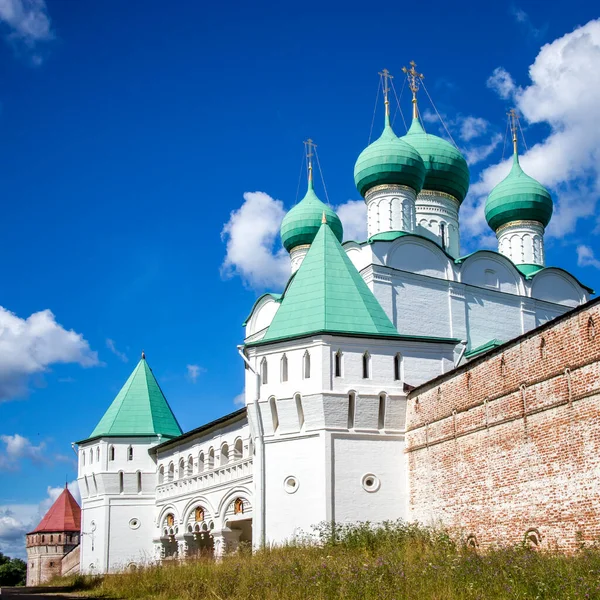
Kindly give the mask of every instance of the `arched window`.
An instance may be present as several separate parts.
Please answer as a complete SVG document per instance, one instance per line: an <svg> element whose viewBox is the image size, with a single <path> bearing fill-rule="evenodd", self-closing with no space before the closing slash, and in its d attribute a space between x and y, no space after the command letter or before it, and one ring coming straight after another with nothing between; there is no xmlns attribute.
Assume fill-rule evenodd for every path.
<svg viewBox="0 0 600 600"><path fill-rule="evenodd" d="M195 522L200 522L204 521L205 517L205 512L203 507L198 505L195 509Z"/></svg>
<svg viewBox="0 0 600 600"><path fill-rule="evenodd" d="M137 492L139 495L142 491L142 474L139 470L137 473Z"/></svg>
<svg viewBox="0 0 600 600"><path fill-rule="evenodd" d="M187 475L190 476L193 474L193 458L191 455L188 457L187 468Z"/></svg>
<svg viewBox="0 0 600 600"><path fill-rule="evenodd" d="M221 446L220 455L220 465L223 466L228 464L229 460L229 448L227 443L225 443Z"/></svg>
<svg viewBox="0 0 600 600"><path fill-rule="evenodd" d="M310 378L311 374L311 368L310 355L308 351L306 351L304 355L303 362L303 378L306 379Z"/></svg>
<svg viewBox="0 0 600 600"><path fill-rule="evenodd" d="M386 401L386 394L382 393L379 397L378 421L378 429L384 429L385 425Z"/></svg>
<svg viewBox="0 0 600 600"><path fill-rule="evenodd" d="M341 350L339 350L335 353L334 358L334 376L337 377L342 377L342 354Z"/></svg>
<svg viewBox="0 0 600 600"><path fill-rule="evenodd" d="M173 514L172 513L168 513L166 517L166 523L168 527L173 527L175 523L175 518Z"/></svg>
<svg viewBox="0 0 600 600"><path fill-rule="evenodd" d="M96 449L96 462L99 462L100 460L100 449L99 445Z"/></svg>
<svg viewBox="0 0 600 600"><path fill-rule="evenodd" d="M394 357L394 380L399 381L402 379L402 355L398 352Z"/></svg>
<svg viewBox="0 0 600 600"><path fill-rule="evenodd" d="M241 438L239 438L235 441L234 448L234 460L241 460L243 457L243 442Z"/></svg>
<svg viewBox="0 0 600 600"><path fill-rule="evenodd" d="M53 540L54 542L53 535L50 535L50 541L52 544Z"/></svg>
<svg viewBox="0 0 600 600"><path fill-rule="evenodd" d="M111 446L109 452L109 459L110 461L114 461L115 459L115 447L113 446Z"/></svg>
<svg viewBox="0 0 600 600"><path fill-rule="evenodd" d="M248 450L248 456L252 457L254 453L254 449L253 442L252 438L249 439Z"/></svg>
<svg viewBox="0 0 600 600"><path fill-rule="evenodd" d="M127 454L127 460L131 461L132 459L133 461L134 452L133 448L131 445L128 447Z"/></svg>
<svg viewBox="0 0 600 600"><path fill-rule="evenodd" d="M302 403L302 399L300 395L301 394L296 394L295 399L297 413L298 417L299 429L302 429L304 425L304 412Z"/></svg>
<svg viewBox="0 0 600 600"><path fill-rule="evenodd" d="M236 498L234 502L234 514L243 514L244 512L244 503L242 499L240 498Z"/></svg>
<svg viewBox="0 0 600 600"><path fill-rule="evenodd" d="M182 457L179 461L178 468L178 478L181 479L184 477L185 473L185 463L183 458Z"/></svg>
<svg viewBox="0 0 600 600"><path fill-rule="evenodd" d="M214 469L215 463L215 455L214 448L210 447L208 454L208 469Z"/></svg>
<svg viewBox="0 0 600 600"><path fill-rule="evenodd" d="M119 473L119 493L122 494L124 493L124 474L121 470Z"/></svg>
<svg viewBox="0 0 600 600"><path fill-rule="evenodd" d="M81 452L82 462L82 466L85 466L86 462L85 455L85 451L83 451Z"/></svg>
<svg viewBox="0 0 600 600"><path fill-rule="evenodd" d="M201 473L203 472L205 467L204 460L204 453L202 452L200 452L198 462L198 472Z"/></svg>
<svg viewBox="0 0 600 600"><path fill-rule="evenodd" d="M362 371L363 371L362 375L363 379L369 379L370 377L370 365L371 359L370 355L368 351L367 351L363 354L362 359Z"/></svg>
<svg viewBox="0 0 600 600"><path fill-rule="evenodd" d="M278 429L279 423L277 406L275 397L271 397L269 401L271 413L273 430L274 432Z"/></svg>
<svg viewBox="0 0 600 600"><path fill-rule="evenodd" d="M163 465L161 465L159 469L158 476L158 482L159 484L163 484L164 482L164 476L165 474Z"/></svg>
<svg viewBox="0 0 600 600"><path fill-rule="evenodd" d="M41 540L43 544L45 541L45 537L43 534Z"/></svg>
<svg viewBox="0 0 600 600"><path fill-rule="evenodd" d="M93 464L93 449L90 449L90 453L89 456L90 460L90 464Z"/></svg>
<svg viewBox="0 0 600 600"><path fill-rule="evenodd" d="M170 482L174 480L174 473L175 469L174 467L174 463L171 462L169 465L168 472L168 481Z"/></svg>
<svg viewBox="0 0 600 600"><path fill-rule="evenodd" d="M540 356L542 359L545 358L546 354L546 342L544 337L542 337L540 344Z"/></svg>
<svg viewBox="0 0 600 600"><path fill-rule="evenodd" d="M261 362L261 383L263 384L267 384L268 382L268 371L267 362L266 358L263 358Z"/></svg>
<svg viewBox="0 0 600 600"><path fill-rule="evenodd" d="M281 359L281 382L287 382L288 380L288 360L286 354L283 354L282 358Z"/></svg>
<svg viewBox="0 0 600 600"><path fill-rule="evenodd" d="M354 428L355 411L356 397L355 392L350 392L349 396L348 409L348 429Z"/></svg>

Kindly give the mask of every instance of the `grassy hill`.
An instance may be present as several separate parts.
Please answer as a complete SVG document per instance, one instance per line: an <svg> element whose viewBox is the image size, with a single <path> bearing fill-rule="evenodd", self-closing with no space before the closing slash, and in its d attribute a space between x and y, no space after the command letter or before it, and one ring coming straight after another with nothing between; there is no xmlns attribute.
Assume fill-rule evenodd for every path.
<svg viewBox="0 0 600 600"><path fill-rule="evenodd" d="M402 523L394 523L375 528L368 524L320 529L320 544L308 542L251 553L243 550L218 562L209 559L165 564L95 579L79 577L72 582L77 588L91 590L94 595L126 599L203 600L259 600L342 599L373 600L538 599L600 599L600 549L583 547L573 555L535 551L525 545L482 552L471 549L453 539L443 530Z"/></svg>

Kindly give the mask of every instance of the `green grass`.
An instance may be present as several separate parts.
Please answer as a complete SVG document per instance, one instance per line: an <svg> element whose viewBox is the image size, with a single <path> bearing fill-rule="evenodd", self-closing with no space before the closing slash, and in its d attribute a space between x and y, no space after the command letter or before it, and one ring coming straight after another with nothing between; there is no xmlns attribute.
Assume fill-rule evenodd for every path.
<svg viewBox="0 0 600 600"><path fill-rule="evenodd" d="M600 599L600 549L583 548L571 555L534 551L525 547L505 548L476 552L455 541L443 530L402 523L394 523L375 528L367 524L334 528L326 527L320 529L320 544L307 542L251 553L245 550L217 562L204 560L165 564L99 578L79 577L71 582L78 589L87 590L94 595L126 599L201 600L346 599L375 600L540 599Z"/></svg>

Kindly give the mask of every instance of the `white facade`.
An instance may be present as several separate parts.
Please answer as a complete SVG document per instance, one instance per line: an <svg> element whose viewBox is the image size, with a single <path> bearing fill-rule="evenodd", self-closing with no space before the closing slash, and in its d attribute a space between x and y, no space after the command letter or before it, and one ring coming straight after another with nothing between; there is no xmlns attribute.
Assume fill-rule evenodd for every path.
<svg viewBox="0 0 600 600"><path fill-rule="evenodd" d="M415 232L432 240L454 258L458 258L460 254L460 236L458 215L460 204L454 197L445 193L427 190L422 190L418 195L416 201L416 225Z"/></svg>
<svg viewBox="0 0 600 600"><path fill-rule="evenodd" d="M365 201L367 205L367 221L368 239L379 233L395 231L415 232L415 206L416 194L412 188L401 185L379 185L368 190L365 196Z"/></svg>
<svg viewBox="0 0 600 600"><path fill-rule="evenodd" d="M534 221L526 221L515 221L499 227L496 233L498 244L499 252L510 259L515 264L532 264L541 266L545 266L544 243L544 228L541 223Z"/></svg>

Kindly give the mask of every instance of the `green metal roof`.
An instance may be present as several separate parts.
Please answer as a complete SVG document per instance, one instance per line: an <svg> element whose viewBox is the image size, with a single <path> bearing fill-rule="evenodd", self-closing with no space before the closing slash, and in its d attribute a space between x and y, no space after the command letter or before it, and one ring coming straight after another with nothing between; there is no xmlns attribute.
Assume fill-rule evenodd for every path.
<svg viewBox="0 0 600 600"><path fill-rule="evenodd" d="M325 223L321 227L299 269L291 281L271 324L260 343L309 335L315 333L328 333L390 337L400 337L397 331L347 255L329 225Z"/></svg>
<svg viewBox="0 0 600 600"><path fill-rule="evenodd" d="M182 431L161 389L144 357L142 358L88 439L100 437L123 436L154 436L173 437L181 435Z"/></svg>
<svg viewBox="0 0 600 600"><path fill-rule="evenodd" d="M354 172L355 183L359 192L363 197L369 189L377 185L386 184L404 185L414 189L417 193L421 191L425 177L425 166L420 155L412 146L396 136L389 122L389 116L386 115L385 126L381 136L360 153L355 165Z"/></svg>
<svg viewBox="0 0 600 600"><path fill-rule="evenodd" d="M333 209L321 201L314 191L312 178L309 178L308 187L306 194L303 199L286 214L282 222L280 232L282 243L288 252L297 246L312 243L321 225L323 213L325 213L327 220L339 241L343 239L343 227L340 219Z"/></svg>
<svg viewBox="0 0 600 600"><path fill-rule="evenodd" d="M503 225L512 221L529 220L541 223L544 227L548 225L553 211L553 204L549 192L536 180L524 173L520 165L517 152L514 152L513 165L508 176L491 191L487 199L485 207L485 217L490 227L495 231Z"/></svg>
<svg viewBox="0 0 600 600"><path fill-rule="evenodd" d="M534 264L520 264L515 266L526 278L530 278L536 273L544 269L545 267L540 265Z"/></svg>
<svg viewBox="0 0 600 600"><path fill-rule="evenodd" d="M465 352L465 358L471 358L477 356L487 351L500 346L505 342L495 338L469 351Z"/></svg>
<svg viewBox="0 0 600 600"><path fill-rule="evenodd" d="M425 178L422 189L443 192L449 194L462 203L468 191L470 180L469 168L465 159L458 149L441 137L426 133L417 118L413 118L411 126L407 134L400 139L405 141L415 148L422 157L425 167Z"/></svg>

